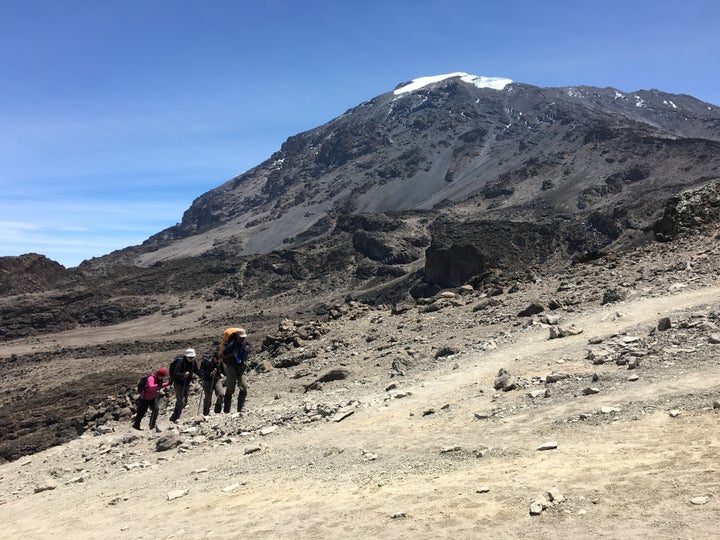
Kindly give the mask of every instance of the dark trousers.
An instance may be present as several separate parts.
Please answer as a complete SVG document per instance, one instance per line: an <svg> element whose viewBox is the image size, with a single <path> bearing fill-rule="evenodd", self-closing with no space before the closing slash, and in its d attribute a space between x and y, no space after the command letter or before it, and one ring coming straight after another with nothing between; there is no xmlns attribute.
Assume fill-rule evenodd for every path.
<svg viewBox="0 0 720 540"><path fill-rule="evenodd" d="M180 418L181 413L187 402L188 392L189 391L187 378L184 382L180 383L174 381L173 386L176 398L174 410L171 416L170 421L174 422Z"/></svg>
<svg viewBox="0 0 720 540"><path fill-rule="evenodd" d="M247 394L248 383L245 373L245 364L237 364L234 360L231 362L225 362L226 376L226 385L224 401L224 413L230 413L232 402L232 398L237 382L238 388L238 394L237 411L241 412L244 405Z"/></svg>
<svg viewBox="0 0 720 540"><path fill-rule="evenodd" d="M135 419L133 424L135 428L139 429L141 421L149 409L150 409L154 412L157 406L155 398L151 400L142 398L138 398L136 405L137 409ZM151 415L151 424L152 424L152 419L155 415ZM153 425L149 425L151 429L156 426Z"/></svg>
<svg viewBox="0 0 720 540"><path fill-rule="evenodd" d="M217 379L203 380L202 385L204 391L203 408L203 415L209 415L213 394L214 393L217 397L214 409L214 413L220 413L222 409L225 392L225 390L220 379L218 377Z"/></svg>

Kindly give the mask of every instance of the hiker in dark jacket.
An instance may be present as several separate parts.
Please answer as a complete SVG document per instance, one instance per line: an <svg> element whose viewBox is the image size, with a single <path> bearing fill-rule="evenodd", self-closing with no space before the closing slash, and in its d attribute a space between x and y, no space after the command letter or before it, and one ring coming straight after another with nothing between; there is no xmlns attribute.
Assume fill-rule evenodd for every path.
<svg viewBox="0 0 720 540"><path fill-rule="evenodd" d="M151 430L155 427L153 419L157 417L157 402L156 397L158 392L163 388L168 387L171 381L165 380L169 372L164 368L160 368L155 372L149 375L136 403L136 415L132 427L137 430L141 430L140 424L148 409L152 409L150 426Z"/></svg>
<svg viewBox="0 0 720 540"><path fill-rule="evenodd" d="M245 373L246 367L246 362L250 352L251 346L248 340L246 331L242 328L238 328L236 332L232 334L228 340L227 344L220 353L220 357L225 365L226 377L226 385L224 401L224 412L229 413L231 409L232 399L236 383L239 387L237 407L237 411L241 413L246 399L248 386Z"/></svg>
<svg viewBox="0 0 720 540"><path fill-rule="evenodd" d="M203 415L209 415L213 393L215 394L216 400L214 410L215 413L220 413L222 409L225 392L222 382L222 378L225 374L224 363L220 361L219 355L216 351L211 357L206 355L202 357L200 368L200 378L204 393L203 406Z"/></svg>
<svg viewBox="0 0 720 540"><path fill-rule="evenodd" d="M170 418L170 422L176 422L180 417L181 413L187 402L190 385L194 377L198 372L198 368L195 362L196 353L194 349L188 348L182 356L176 357L171 364L170 373L172 380L176 398L176 402L174 410Z"/></svg>

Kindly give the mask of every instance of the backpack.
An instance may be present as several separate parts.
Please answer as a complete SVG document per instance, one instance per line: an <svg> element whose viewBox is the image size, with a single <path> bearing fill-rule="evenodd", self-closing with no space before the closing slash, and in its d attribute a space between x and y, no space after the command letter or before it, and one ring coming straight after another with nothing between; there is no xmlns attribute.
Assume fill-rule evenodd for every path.
<svg viewBox="0 0 720 540"><path fill-rule="evenodd" d="M210 372L215 368L213 361L211 357L207 355L202 355L201 361L199 369L200 373L200 377L204 380L206 379L209 380L211 379Z"/></svg>
<svg viewBox="0 0 720 540"><path fill-rule="evenodd" d="M138 394L141 394L145 388L147 384L147 382L149 375L148 376L144 376L137 381L137 390Z"/></svg>
<svg viewBox="0 0 720 540"><path fill-rule="evenodd" d="M218 353L221 354L223 353L224 349L228 342L230 337L240 329L236 328L227 328L223 333L220 346L219 345Z"/></svg>
<svg viewBox="0 0 720 540"><path fill-rule="evenodd" d="M177 355L173 360L170 365L169 371L169 375L170 379L174 381L175 379L175 373L177 370L180 363L184 361L184 356L182 355Z"/></svg>

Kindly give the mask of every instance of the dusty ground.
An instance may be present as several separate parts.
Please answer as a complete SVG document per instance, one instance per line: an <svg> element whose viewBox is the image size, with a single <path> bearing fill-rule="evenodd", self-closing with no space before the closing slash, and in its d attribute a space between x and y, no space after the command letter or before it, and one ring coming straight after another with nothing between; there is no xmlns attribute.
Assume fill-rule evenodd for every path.
<svg viewBox="0 0 720 540"><path fill-rule="evenodd" d="M717 238L711 237L664 246L663 251L641 251L614 263L584 266L498 296L498 304L480 308L487 299L476 293L448 298L436 312L417 305L395 316L389 308L357 306L343 317L326 323L327 334L301 348L310 358L304 364L250 376L251 390L245 415L218 415L195 421L196 401L191 401L177 429L161 417L160 432L133 431L127 422L109 422L107 434L86 433L80 439L0 466L0 514L5 538L350 538L718 538L720 440L717 435L720 393L720 345L716 343L720 310ZM53 347L149 338L168 321L158 315L100 330L77 330L55 335ZM172 320L179 336L184 330L201 344L210 340L211 330L196 324L203 305ZM305 385L330 368L348 369L352 376L304 393ZM516 316L534 300L546 305L552 297L561 300L565 307L530 317ZM38 344L20 340L3 345L4 356L38 351ZM501 367L517 377L518 388L507 391L493 389ZM157 453L155 441L171 432L180 434L181 447ZM556 499L538 515L530 515L531 502L551 491ZM140 369L165 360L166 352L126 360ZM627 299L602 305L602 293L615 287L627 291ZM588 349L606 350L608 361L596 365L588 356ZM550 327L580 330L549 340ZM670 329L656 330L662 316L671 319ZM552 373L570 375L556 383L546 382ZM234 307L217 305L214 309L219 318ZM446 346L456 346L455 354L436 356ZM325 417L316 413L322 405L334 411ZM632 370L622 359L640 359ZM551 441L557 448L537 449ZM390 366L404 366L403 376Z"/></svg>

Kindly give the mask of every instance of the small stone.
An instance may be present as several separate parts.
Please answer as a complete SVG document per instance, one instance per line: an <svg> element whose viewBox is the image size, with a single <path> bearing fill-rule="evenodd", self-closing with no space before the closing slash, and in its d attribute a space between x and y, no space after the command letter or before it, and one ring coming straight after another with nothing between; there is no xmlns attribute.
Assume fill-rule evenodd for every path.
<svg viewBox="0 0 720 540"><path fill-rule="evenodd" d="M341 422L351 415L355 413L355 406L350 406L339 410L333 417L333 422Z"/></svg>
<svg viewBox="0 0 720 540"><path fill-rule="evenodd" d="M477 458L481 458L488 454L490 450L490 449L486 447L482 447L477 449L473 450L473 455Z"/></svg>
<svg viewBox="0 0 720 540"><path fill-rule="evenodd" d="M706 504L710 501L710 497L708 496L698 496L700 497L695 497L690 500L690 502L694 505L702 505Z"/></svg>
<svg viewBox="0 0 720 540"><path fill-rule="evenodd" d="M85 480L86 479L82 476L77 476L70 479L66 482L66 484L70 484L83 483Z"/></svg>
<svg viewBox="0 0 720 540"><path fill-rule="evenodd" d="M554 372L546 376L545 382L548 383L555 383L562 380L569 379L570 377L571 376L567 373L558 373Z"/></svg>
<svg viewBox="0 0 720 540"><path fill-rule="evenodd" d="M669 416L673 418L677 417L681 414L680 410L676 409L673 409L668 411Z"/></svg>
<svg viewBox="0 0 720 540"><path fill-rule="evenodd" d="M587 387L581 392L585 395L591 395L596 394L600 392L600 390L594 387Z"/></svg>
<svg viewBox="0 0 720 540"><path fill-rule="evenodd" d="M222 492L226 493L234 491L240 487L240 484L238 483L234 483L221 489Z"/></svg>
<svg viewBox="0 0 720 540"><path fill-rule="evenodd" d="M450 446L446 446L441 448L440 453L447 453L460 451L460 446L454 445Z"/></svg>
<svg viewBox="0 0 720 540"><path fill-rule="evenodd" d="M720 334L711 334L708 339L708 341L712 344L720 344Z"/></svg>
<svg viewBox="0 0 720 540"><path fill-rule="evenodd" d="M671 322L669 318L668 317L664 317L659 320L657 327L658 331L665 331L671 328Z"/></svg>
<svg viewBox="0 0 720 540"><path fill-rule="evenodd" d="M517 385L517 378L513 375L512 375L504 369L501 368L494 382L494 389L497 390L509 391L515 389Z"/></svg>
<svg viewBox="0 0 720 540"><path fill-rule="evenodd" d="M391 515L391 519L406 518L407 516L408 515L404 512L396 512Z"/></svg>
<svg viewBox="0 0 720 540"><path fill-rule="evenodd" d="M36 485L34 489L34 493L38 493L46 491L53 490L57 488L57 484L54 480L50 479L46 479L43 483Z"/></svg>
<svg viewBox="0 0 720 540"><path fill-rule="evenodd" d="M549 441L544 443L537 448L538 451L544 451L548 450L557 449L558 445L557 442L553 441Z"/></svg>
<svg viewBox="0 0 720 540"><path fill-rule="evenodd" d="M476 493L486 493L490 492L490 488L486 486L482 486L478 488L477 487Z"/></svg>
<svg viewBox="0 0 720 540"><path fill-rule="evenodd" d="M183 497L189 494L189 489L186 489L182 490L177 490L169 492L168 492L167 496L167 500L170 501Z"/></svg>
<svg viewBox="0 0 720 540"><path fill-rule="evenodd" d="M546 500L544 496L541 496L531 502L530 507L530 515L540 515L549 505L548 501Z"/></svg>
<svg viewBox="0 0 720 540"><path fill-rule="evenodd" d="M156 442L156 451L160 452L169 450L178 446L182 444L182 441L178 434L173 432L171 432L158 438Z"/></svg>
<svg viewBox="0 0 720 540"><path fill-rule="evenodd" d="M604 414L610 414L615 413L620 411L620 409L613 407L607 406L603 406L601 409L601 413Z"/></svg>
<svg viewBox="0 0 720 540"><path fill-rule="evenodd" d="M639 376L635 374L630 376L629 376L627 380L630 382L634 382L639 380Z"/></svg>
<svg viewBox="0 0 720 540"><path fill-rule="evenodd" d="M548 492L549 499L552 503L553 502L561 503L565 501L565 499L564 495L560 492L558 488L554 487Z"/></svg>

